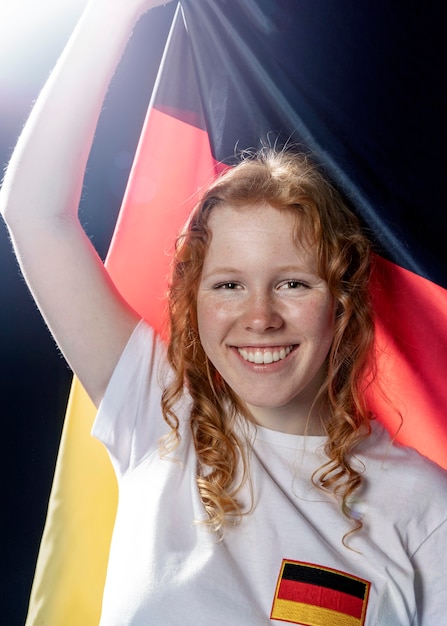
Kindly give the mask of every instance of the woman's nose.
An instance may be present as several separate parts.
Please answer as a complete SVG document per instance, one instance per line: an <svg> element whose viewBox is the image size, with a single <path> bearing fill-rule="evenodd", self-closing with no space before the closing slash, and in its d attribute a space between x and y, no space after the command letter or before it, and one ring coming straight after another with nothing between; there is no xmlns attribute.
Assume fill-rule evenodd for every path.
<svg viewBox="0 0 447 626"><path fill-rule="evenodd" d="M243 317L243 322L246 329L253 332L262 333L272 331L280 328L283 324L283 319L274 300L270 295L264 294L257 294L248 298L245 304L245 309Z"/></svg>

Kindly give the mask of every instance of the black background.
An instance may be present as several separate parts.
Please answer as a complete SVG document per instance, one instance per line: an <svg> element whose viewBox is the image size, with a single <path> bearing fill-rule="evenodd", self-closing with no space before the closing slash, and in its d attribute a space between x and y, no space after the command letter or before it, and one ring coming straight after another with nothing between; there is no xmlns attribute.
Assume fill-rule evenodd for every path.
<svg viewBox="0 0 447 626"><path fill-rule="evenodd" d="M1 571L0 623L10 626L22 626L25 621L30 590L43 527L71 379L71 373L56 347L37 310L19 273L4 224L0 219L0 385L3 459L1 477L2 522L0 555ZM138 25L115 76L107 97L90 158L81 205L81 218L99 253L104 259L114 226L172 17L175 3L144 16ZM23 23L11 36L8 48L0 46L0 161L4 170L28 114L80 13L81 7L65 10L61 7L36 21L35 28L26 12L27 2L23 3Z"/></svg>

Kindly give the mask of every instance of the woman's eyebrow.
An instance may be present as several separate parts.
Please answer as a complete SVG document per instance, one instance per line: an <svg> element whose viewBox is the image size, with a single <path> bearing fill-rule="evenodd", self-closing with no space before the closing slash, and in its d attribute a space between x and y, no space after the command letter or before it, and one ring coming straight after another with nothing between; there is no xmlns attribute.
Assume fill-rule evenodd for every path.
<svg viewBox="0 0 447 626"><path fill-rule="evenodd" d="M281 266L277 268L272 268L275 272L280 274L285 273L290 273L294 274L296 273L310 275L316 275L316 268L306 267L302 265L287 265L285 266ZM244 274L244 268L239 268L228 266L218 266L210 269L209 271L204 272L204 276L211 277L215 275L226 274Z"/></svg>

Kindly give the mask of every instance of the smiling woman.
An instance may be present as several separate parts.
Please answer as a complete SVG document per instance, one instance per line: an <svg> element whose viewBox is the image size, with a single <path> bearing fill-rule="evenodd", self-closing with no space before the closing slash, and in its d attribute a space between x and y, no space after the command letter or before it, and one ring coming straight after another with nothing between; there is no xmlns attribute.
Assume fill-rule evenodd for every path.
<svg viewBox="0 0 447 626"><path fill-rule="evenodd" d="M447 474L411 449L395 446L365 403L363 391L374 370L372 307L369 299L370 244L358 221L324 173L305 155L286 150L264 150L246 157L205 189L177 241L168 296L170 323L168 345L130 306L111 279L78 218L78 209L88 157L106 92L138 17L163 0L91 0L63 55L39 97L12 156L0 197L0 206L11 233L24 276L64 356L98 408L91 433L108 451L119 486L119 499L102 605L101 626L242 624L256 626L280 623L369 626L385 623L430 625L441 623L447 611L446 565L438 556L447 550ZM159 235L155 223L147 226Z"/></svg>
<svg viewBox="0 0 447 626"><path fill-rule="evenodd" d="M373 328L368 291L369 267L369 244L356 218L308 157L293 152L266 150L242 162L211 185L198 205L178 243L171 289L171 340L168 353L170 363L179 376L165 390L163 412L169 424L175 400L183 393L183 374L187 379L195 407L192 414L193 432L200 459L204 474L200 482L204 502L221 481L209 473L209 466L224 467L231 458L246 456L241 441L223 445L220 436L228 437L232 421L221 423L230 403L233 417L241 414L260 426L294 435L320 435L329 432L327 471L321 475L321 485L337 492L347 516L353 518L344 504L362 482L360 474L349 462L350 451L370 432L370 415L361 398L360 387L368 371L373 338ZM211 503L207 509L216 528L224 525L226 490L221 482L220 504ZM216 412L202 402L204 395L214 396ZM233 499L226 512L241 513L237 502ZM210 423L216 430L209 441ZM227 467L227 474L234 476L235 468ZM178 423L171 436L178 435Z"/></svg>
<svg viewBox="0 0 447 626"><path fill-rule="evenodd" d="M326 362L334 332L334 304L326 281L318 275L316 253L306 249L293 238L296 216L290 211L280 211L272 207L255 205L239 208L223 206L213 212L208 222L211 240L205 260L197 297L198 331L204 350L220 375L246 404L257 423L272 429L297 434L322 434L326 408L314 405L316 396L326 377Z"/></svg>

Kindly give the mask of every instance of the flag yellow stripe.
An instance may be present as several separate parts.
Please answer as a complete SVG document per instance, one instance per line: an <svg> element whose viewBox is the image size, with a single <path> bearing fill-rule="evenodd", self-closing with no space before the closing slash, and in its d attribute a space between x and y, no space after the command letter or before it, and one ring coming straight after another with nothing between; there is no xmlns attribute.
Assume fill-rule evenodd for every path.
<svg viewBox="0 0 447 626"><path fill-rule="evenodd" d="M311 626L362 626L363 620L340 613L333 610L311 605L288 600L276 599L272 610L271 619L281 620L298 624L305 624Z"/></svg>
<svg viewBox="0 0 447 626"><path fill-rule="evenodd" d="M116 479L105 448L90 435L96 409L78 381L74 379L69 400L44 533L37 563L26 626L80 626L93 625L99 623L110 541L116 512L117 496Z"/></svg>

